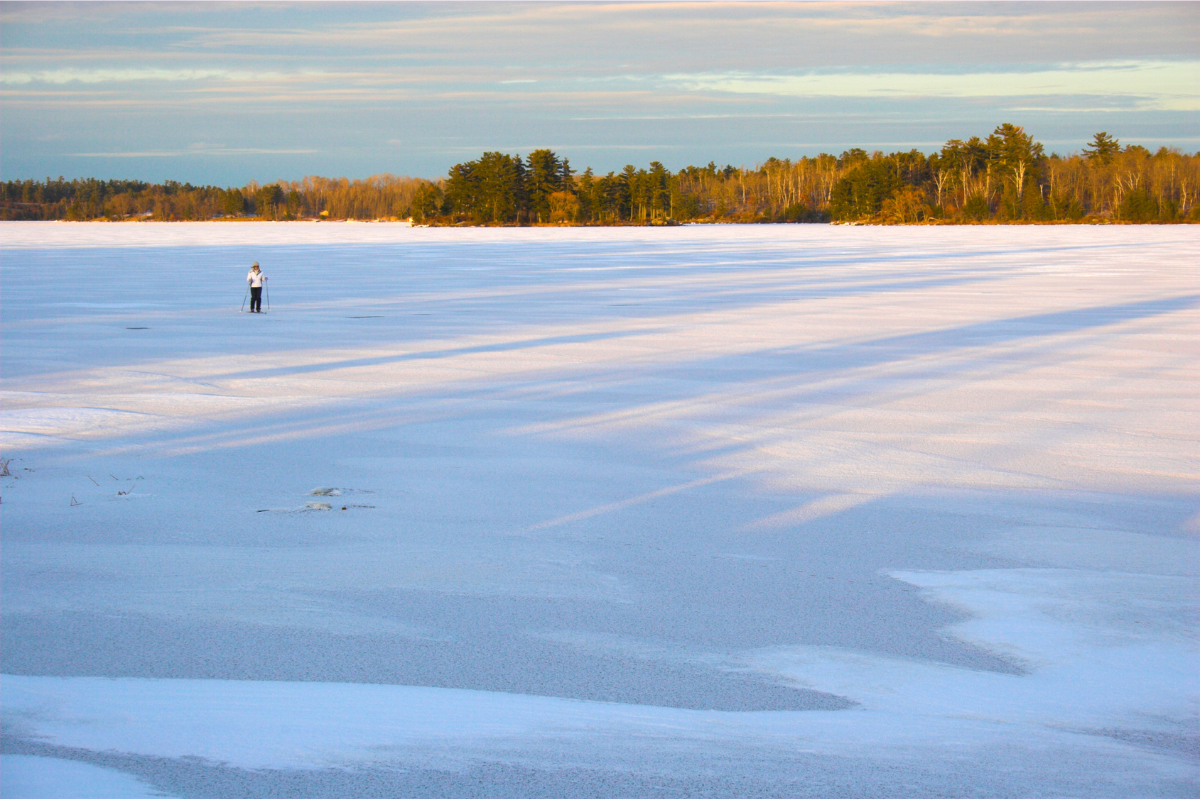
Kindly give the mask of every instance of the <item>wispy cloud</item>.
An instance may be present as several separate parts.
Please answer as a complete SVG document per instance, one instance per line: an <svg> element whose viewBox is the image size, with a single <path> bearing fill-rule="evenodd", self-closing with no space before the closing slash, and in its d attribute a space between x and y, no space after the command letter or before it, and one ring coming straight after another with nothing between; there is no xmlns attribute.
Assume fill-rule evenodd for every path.
<svg viewBox="0 0 1200 800"><path fill-rule="evenodd" d="M1085 142L1094 130L1106 129L1128 142L1200 144L1200 47L1193 3L609 2L333 3L0 3L3 43L0 49L0 167L5 175L60 174L63 162L86 174L104 171L239 180L294 168L354 175L384 163L403 173L434 175L479 151L552 143L603 171L660 151L677 166L723 159L745 164L772 155L904 142L935 142L988 130L1004 119L1022 124L1043 141Z"/></svg>
<svg viewBox="0 0 1200 800"><path fill-rule="evenodd" d="M218 147L197 147L183 150L155 150L135 151L81 152L64 154L73 157L93 158L97 157L112 158L175 158L183 156L218 156L315 154L320 151L313 149L285 148L240 148Z"/></svg>
<svg viewBox="0 0 1200 800"><path fill-rule="evenodd" d="M122 85L196 85L201 92L216 92L206 99L194 94L192 102L246 101L315 103L323 100L377 102L413 99L415 91L430 100L488 99L500 86L537 92L528 97L592 103L614 98L630 101L631 93L649 93L659 98L697 92L715 94L785 98L1030 98L1073 98L1069 103L1026 102L1022 108L1068 107L1095 110L1128 109L1182 111L1200 111L1200 61L1158 61L1142 60L1080 63L979 70L868 68L830 68L790 74L751 71L682 73L659 75L619 74L602 78L561 76L549 81L527 78L498 80L484 72L456 70L442 76L433 71L418 75L388 67L351 71L255 71L220 69L62 69L28 72L10 70L0 74L0 84L16 90L54 92L74 84L117 88ZM721 118L742 112L631 113L625 118ZM585 113L574 119L596 118Z"/></svg>
<svg viewBox="0 0 1200 800"><path fill-rule="evenodd" d="M142 82L187 82L213 80L244 82L281 79L289 76L279 72L255 72L218 69L118 68L93 68L89 69L61 69L34 71L6 71L0 74L0 84L15 85L46 84L61 85L74 83L91 84ZM320 73L299 73L307 77Z"/></svg>
<svg viewBox="0 0 1200 800"><path fill-rule="evenodd" d="M874 98L926 97L978 98L991 97L1080 96L1136 98L1138 107L1145 109L1191 111L1200 110L1200 61L1127 61L1123 62L1095 62L1009 70L939 72L929 71L815 71L793 75L771 75L739 73L666 75L663 81L689 90L791 97L851 97Z"/></svg>
<svg viewBox="0 0 1200 800"><path fill-rule="evenodd" d="M138 68L134 69L63 69L28 72L6 72L0 75L0 83L11 85L26 85L35 83L56 84L81 83L90 84L137 81L195 81L215 78L228 79L233 74L225 70L203 69L169 69Z"/></svg>

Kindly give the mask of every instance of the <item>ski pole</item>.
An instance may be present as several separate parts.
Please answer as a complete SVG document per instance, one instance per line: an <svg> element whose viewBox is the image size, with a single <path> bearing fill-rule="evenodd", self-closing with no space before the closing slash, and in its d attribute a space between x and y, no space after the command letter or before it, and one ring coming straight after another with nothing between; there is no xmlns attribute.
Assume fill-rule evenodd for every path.
<svg viewBox="0 0 1200 800"><path fill-rule="evenodd" d="M240 310L240 312L244 312L245 302L249 295L249 285L247 287Z"/></svg>
<svg viewBox="0 0 1200 800"><path fill-rule="evenodd" d="M270 309L269 288L269 284L266 282L264 282L264 293L266 297L267 305L267 310L269 314Z"/></svg>

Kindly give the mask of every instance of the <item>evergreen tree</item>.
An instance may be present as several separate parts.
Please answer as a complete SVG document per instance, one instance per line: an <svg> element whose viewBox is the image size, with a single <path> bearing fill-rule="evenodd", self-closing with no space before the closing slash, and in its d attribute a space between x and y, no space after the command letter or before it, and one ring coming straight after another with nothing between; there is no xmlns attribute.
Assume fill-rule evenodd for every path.
<svg viewBox="0 0 1200 800"><path fill-rule="evenodd" d="M894 162L878 153L868 160L857 163L834 186L831 199L830 212L834 220L858 220L872 217L880 212L884 200L896 190L905 185Z"/></svg>
<svg viewBox="0 0 1200 800"><path fill-rule="evenodd" d="M1043 156L1043 147L1024 131L1022 127L1006 123L995 129L988 141L990 159L995 165L998 179L1008 185L1015 196L1016 206L1021 203L1028 178L1036 178L1035 170Z"/></svg>
<svg viewBox="0 0 1200 800"><path fill-rule="evenodd" d="M1083 149L1086 158L1093 160L1103 165L1108 165L1120 151L1119 140L1111 136L1106 132L1097 132L1088 146Z"/></svg>
<svg viewBox="0 0 1200 800"><path fill-rule="evenodd" d="M549 196L563 189L563 176L561 171L563 164L550 149L541 149L531 152L527 158L527 173L526 188L530 213L537 222L550 221Z"/></svg>

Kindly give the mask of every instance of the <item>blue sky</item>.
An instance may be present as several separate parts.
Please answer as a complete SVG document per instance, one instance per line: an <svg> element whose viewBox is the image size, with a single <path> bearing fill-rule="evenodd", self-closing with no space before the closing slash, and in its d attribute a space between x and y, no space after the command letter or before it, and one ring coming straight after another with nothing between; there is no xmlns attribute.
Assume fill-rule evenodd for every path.
<svg viewBox="0 0 1200 800"><path fill-rule="evenodd" d="M237 185L314 175L361 177L386 172L434 178L488 149L520 154L550 146L579 169L589 165L602 172L659 159L670 169L712 161L744 165L852 148L934 150L947 139L986 134L1003 121L1022 125L1051 151L1075 152L1102 129L1129 143L1200 150L1200 3L477 3L37 3L0 3L0 177L91 176Z"/></svg>

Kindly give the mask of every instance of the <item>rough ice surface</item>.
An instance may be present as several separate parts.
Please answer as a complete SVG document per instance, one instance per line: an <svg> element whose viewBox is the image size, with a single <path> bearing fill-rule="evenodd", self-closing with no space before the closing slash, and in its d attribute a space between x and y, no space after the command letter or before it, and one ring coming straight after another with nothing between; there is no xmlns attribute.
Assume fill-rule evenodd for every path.
<svg viewBox="0 0 1200 800"><path fill-rule="evenodd" d="M822 226L721 226L662 229L426 229L370 224L0 224L3 367L0 452L12 476L0 478L2 792L186 796L910 796L951 795L1196 796L1200 791L1200 519L1197 502L1199 237L1194 227L845 228ZM258 260L269 277L269 314L239 314L247 263Z"/></svg>

